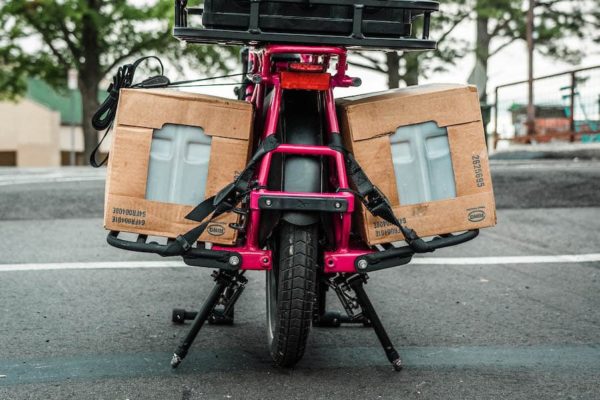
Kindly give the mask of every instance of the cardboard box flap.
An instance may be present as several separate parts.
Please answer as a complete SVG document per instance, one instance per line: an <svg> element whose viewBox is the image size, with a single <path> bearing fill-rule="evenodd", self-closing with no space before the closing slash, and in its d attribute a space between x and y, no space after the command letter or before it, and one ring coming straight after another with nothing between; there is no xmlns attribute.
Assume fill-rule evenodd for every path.
<svg viewBox="0 0 600 400"><path fill-rule="evenodd" d="M119 125L133 126L154 129L159 129L168 123L202 127L206 135L235 139L247 140L252 130L253 119L251 110L253 106L247 102L191 93L165 89L122 89L120 93L117 121Z"/></svg>
<svg viewBox="0 0 600 400"><path fill-rule="evenodd" d="M430 84L386 91L371 94L341 98L336 101L339 110L343 111L342 124L350 129L350 133L354 142L394 133L398 127L431 121L436 122L438 126L444 127L478 121L482 120L477 90L474 86L451 84Z"/></svg>
<svg viewBox="0 0 600 400"><path fill-rule="evenodd" d="M336 99L337 104L342 106L351 105L358 105L375 101L381 98L391 98L411 96L441 92L451 90L470 88L476 89L474 86L451 83L438 83L434 84L429 84L414 86L410 86L397 89L393 89L345 97Z"/></svg>

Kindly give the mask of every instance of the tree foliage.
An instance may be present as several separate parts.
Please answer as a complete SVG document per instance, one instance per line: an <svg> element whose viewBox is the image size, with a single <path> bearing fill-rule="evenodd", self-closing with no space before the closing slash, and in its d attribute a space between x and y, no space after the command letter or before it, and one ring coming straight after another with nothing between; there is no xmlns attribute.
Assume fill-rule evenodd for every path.
<svg viewBox="0 0 600 400"><path fill-rule="evenodd" d="M190 45L185 47L172 37L173 5L172 0L158 0L147 2L120 0L7 0L0 3L0 97L16 98L26 91L26 79L30 77L40 78L59 89L65 87L68 69L73 68L79 70L79 87L82 92L86 156L97 143L97 137L89 121L98 104L98 85L116 66L145 54L160 54L170 61L179 71L189 67L208 74L218 71L227 70L227 60L232 54L232 50L211 46Z"/></svg>
<svg viewBox="0 0 600 400"><path fill-rule="evenodd" d="M557 57L570 62L578 62L585 50L580 47L573 45L573 41L568 39L585 39L589 31L590 26L588 16L590 11L598 5L597 0L534 0L535 20L534 34L536 50L540 53L552 57ZM486 19L488 23L488 33L491 38L497 38L500 43L494 49L490 49L490 57L498 53L507 46L517 40L526 40L526 17L528 1L516 0L476 0L474 6L476 18Z"/></svg>
<svg viewBox="0 0 600 400"><path fill-rule="evenodd" d="M440 12L432 15L432 38L439 41L437 50L414 53L407 52L402 54L390 53L385 59L373 54L366 54L353 61L356 65L389 75L390 87L395 87L397 83L417 84L418 78L444 69L453 64L455 60L473 51L487 81L487 66L489 59L516 41L526 39L526 16L528 1L518 0L454 0L441 2ZM600 0L537 0L535 6L535 35L536 51L540 54L576 64L585 52L581 39L595 37L600 40L597 31L600 14L597 10ZM459 25L470 21L476 25L475 40L470 41L460 40L453 34Z"/></svg>
<svg viewBox="0 0 600 400"><path fill-rule="evenodd" d="M536 52L549 57L572 63L578 63L585 52L585 48L581 44L583 39L588 38L590 26L589 11L594 10L598 0L534 0L534 40ZM488 76L487 72L489 60L514 42L520 40L526 40L528 1L514 0L472 0L474 4L474 18L476 22L476 37L474 49L476 58L476 67L482 76L483 89L481 95L485 99Z"/></svg>
<svg viewBox="0 0 600 400"><path fill-rule="evenodd" d="M453 35L456 28L472 15L472 5L467 4L467 0L455 0L440 3L440 12L432 14L430 33L430 37L438 42L437 49L432 51L406 52L390 52L383 56L379 53L371 52L363 52L351 60L352 65L382 73L388 75L388 84L390 88L398 87L401 82L407 85L417 85L419 77L428 75L433 72L443 71L457 60L465 55L468 48L468 42ZM421 27L422 20L418 19L414 23L413 30L419 34Z"/></svg>

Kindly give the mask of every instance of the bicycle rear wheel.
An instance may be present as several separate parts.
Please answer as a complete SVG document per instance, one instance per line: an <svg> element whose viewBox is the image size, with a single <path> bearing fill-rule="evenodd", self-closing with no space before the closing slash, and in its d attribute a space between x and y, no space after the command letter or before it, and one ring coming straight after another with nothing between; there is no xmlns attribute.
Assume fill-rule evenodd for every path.
<svg viewBox="0 0 600 400"><path fill-rule="evenodd" d="M315 297L317 273L318 233L316 225L306 226L297 226L284 222L279 230L277 241L275 245L276 255L273 269L267 272L266 284L268 337L271 356L276 366L287 367L295 365L303 356L312 321L312 313Z"/></svg>

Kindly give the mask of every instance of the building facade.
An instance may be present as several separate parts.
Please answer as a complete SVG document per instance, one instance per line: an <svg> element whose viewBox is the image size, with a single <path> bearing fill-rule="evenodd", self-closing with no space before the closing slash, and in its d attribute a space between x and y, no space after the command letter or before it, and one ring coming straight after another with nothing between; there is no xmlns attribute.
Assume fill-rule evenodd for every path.
<svg viewBox="0 0 600 400"><path fill-rule="evenodd" d="M87 160L83 159L84 148L83 133L81 126L81 98L79 93L65 91L64 94L58 92L42 81L30 78L26 96L14 102L10 101L0 102L0 166L35 167L54 167L71 164L71 152L74 152L77 164L86 164ZM101 153L107 153L111 142L108 137L101 149Z"/></svg>

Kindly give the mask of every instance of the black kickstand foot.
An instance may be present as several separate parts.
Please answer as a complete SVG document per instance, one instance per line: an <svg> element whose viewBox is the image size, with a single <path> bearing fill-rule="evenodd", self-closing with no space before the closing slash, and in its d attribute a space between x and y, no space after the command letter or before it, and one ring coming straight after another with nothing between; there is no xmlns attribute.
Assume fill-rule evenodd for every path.
<svg viewBox="0 0 600 400"><path fill-rule="evenodd" d="M216 283L214 287L198 313L189 313L184 310L174 310L173 317L173 321L179 323L180 318L184 320L193 315L194 320L188 333L181 343L175 351L171 361L171 368L177 368L186 356L192 344L203 325L211 315L227 289L231 290L233 294L225 306L224 311L225 316L228 311L228 304L231 308L241 293L248 280L237 272L219 271L215 271L212 275Z"/></svg>
<svg viewBox="0 0 600 400"><path fill-rule="evenodd" d="M401 358L393 346L390 339L377 314L370 300L365 291L363 286L367 279L367 276L363 274L358 275L358 274L347 278L348 285L353 289L356 294L358 302L365 316L371 323L388 359L396 371L400 371L403 367Z"/></svg>

